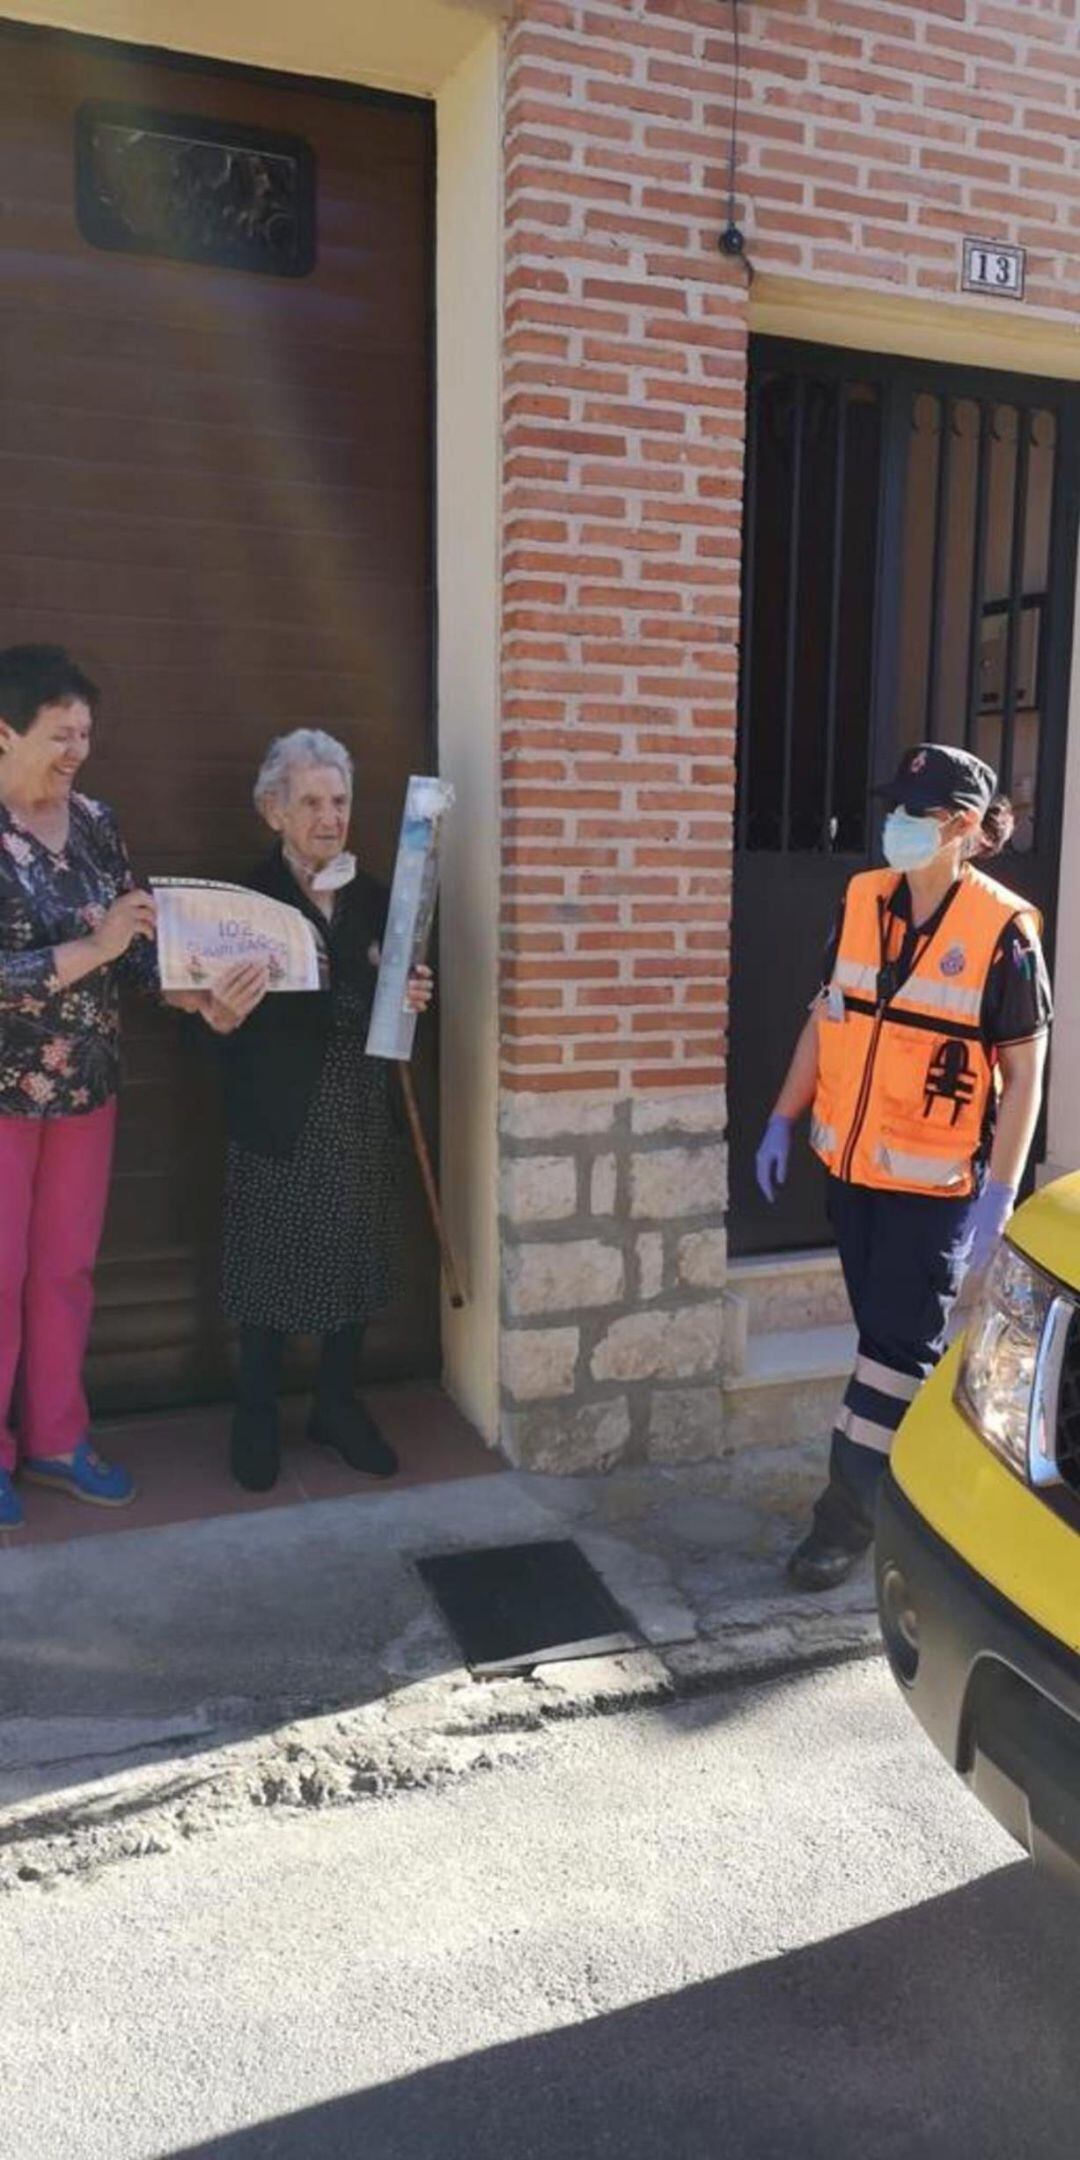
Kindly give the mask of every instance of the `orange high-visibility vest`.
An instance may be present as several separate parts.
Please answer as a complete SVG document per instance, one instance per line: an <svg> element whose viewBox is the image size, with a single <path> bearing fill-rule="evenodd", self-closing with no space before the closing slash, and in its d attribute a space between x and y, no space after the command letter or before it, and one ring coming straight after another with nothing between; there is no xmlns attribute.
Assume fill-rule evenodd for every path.
<svg viewBox="0 0 1080 2160"><path fill-rule="evenodd" d="M980 1022L984 989L1002 932L1018 916L1041 931L1038 912L970 865L930 940L917 947L911 974L900 983L890 978L888 962L897 955L897 924L888 907L900 881L892 870L856 875L847 890L841 936L830 985L818 1004L818 1081L812 1117L811 1144L832 1174L848 1182L884 1190L963 1198L973 1192L975 1163L998 1080L995 1051L983 1041Z"/></svg>

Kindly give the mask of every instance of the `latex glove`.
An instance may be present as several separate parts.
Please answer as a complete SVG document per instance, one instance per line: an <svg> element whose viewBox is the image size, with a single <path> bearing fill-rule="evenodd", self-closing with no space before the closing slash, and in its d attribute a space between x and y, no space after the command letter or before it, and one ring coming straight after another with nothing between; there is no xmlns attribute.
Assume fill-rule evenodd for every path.
<svg viewBox="0 0 1080 2160"><path fill-rule="evenodd" d="M767 1202L773 1204L786 1181L794 1120L775 1112L769 1120L755 1158L755 1173L759 1188Z"/></svg>
<svg viewBox="0 0 1080 2160"><path fill-rule="evenodd" d="M971 1220L972 1241L967 1261L967 1273L970 1278L982 1276L993 1257L996 1246L1013 1211L1016 1196L1015 1189L1000 1181L991 1179L987 1182L972 1211Z"/></svg>

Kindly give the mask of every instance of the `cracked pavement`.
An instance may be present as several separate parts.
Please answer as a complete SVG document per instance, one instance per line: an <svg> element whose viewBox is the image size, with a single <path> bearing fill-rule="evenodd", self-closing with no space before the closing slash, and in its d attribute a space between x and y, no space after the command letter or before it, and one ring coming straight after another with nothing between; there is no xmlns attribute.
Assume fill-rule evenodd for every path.
<svg viewBox="0 0 1080 2160"><path fill-rule="evenodd" d="M652 1705L667 1706L802 1668L872 1655L879 1646L868 1570L825 1598L800 1597L786 1589L782 1567L817 1485L819 1466L804 1450L763 1450L693 1467L625 1469L609 1477L566 1480L520 1473L77 1542L5 1555L0 1592L0 1891L51 1883L202 1837L260 1809L281 1814L354 1806L401 1791L440 1789L537 1751L551 1725ZM576 1538L631 1622L642 1647L619 1656L539 1666L533 1677L474 1682L412 1563L430 1551L565 1535Z"/></svg>

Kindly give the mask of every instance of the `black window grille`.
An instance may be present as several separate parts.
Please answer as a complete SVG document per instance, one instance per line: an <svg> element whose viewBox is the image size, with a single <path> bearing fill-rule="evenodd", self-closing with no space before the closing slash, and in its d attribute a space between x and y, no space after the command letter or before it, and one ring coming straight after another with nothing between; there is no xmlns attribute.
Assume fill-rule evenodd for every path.
<svg viewBox="0 0 1080 2160"><path fill-rule="evenodd" d="M870 841L868 788L875 744L886 740L893 752L918 739L964 742L993 763L1019 812L1014 847L1023 853L1034 845L1042 744L1049 561L1059 481L1058 420L1054 410L989 395L950 395L878 378L850 355L847 372L816 372L812 364L760 363L751 378L748 424L745 578L740 706L738 837L741 848L782 853L865 854ZM883 675L879 655L886 622L891 625L890 658Z"/></svg>

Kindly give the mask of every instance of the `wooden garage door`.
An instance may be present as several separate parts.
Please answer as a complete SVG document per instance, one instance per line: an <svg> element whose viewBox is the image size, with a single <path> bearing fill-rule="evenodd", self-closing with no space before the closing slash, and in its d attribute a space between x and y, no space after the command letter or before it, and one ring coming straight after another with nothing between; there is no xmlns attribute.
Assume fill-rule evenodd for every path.
<svg viewBox="0 0 1080 2160"><path fill-rule="evenodd" d="M361 856L381 876L390 869L405 778L431 759L430 340L433 138L429 108L412 101L348 94L11 28L0 33L0 182L5 214L4 306L0 318L0 641L63 641L105 688L105 707L87 785L117 807L139 871L235 876L263 845L249 802L253 772L270 736L297 725L323 725L345 739L358 762L357 827ZM144 1005L127 1013L127 1068L117 1175L102 1266L92 1376L100 1405L141 1406L213 1396L224 1384L226 1347L216 1308L220 1133L213 1057L198 1031ZM92 245L79 228L75 175L78 114L96 100L257 132L255 138L297 137L314 155L315 266L298 275L127 252ZM410 1190L403 1232L403 1294L371 1342L377 1370L395 1374L431 1369L437 1357L437 1281L417 1191Z"/></svg>

